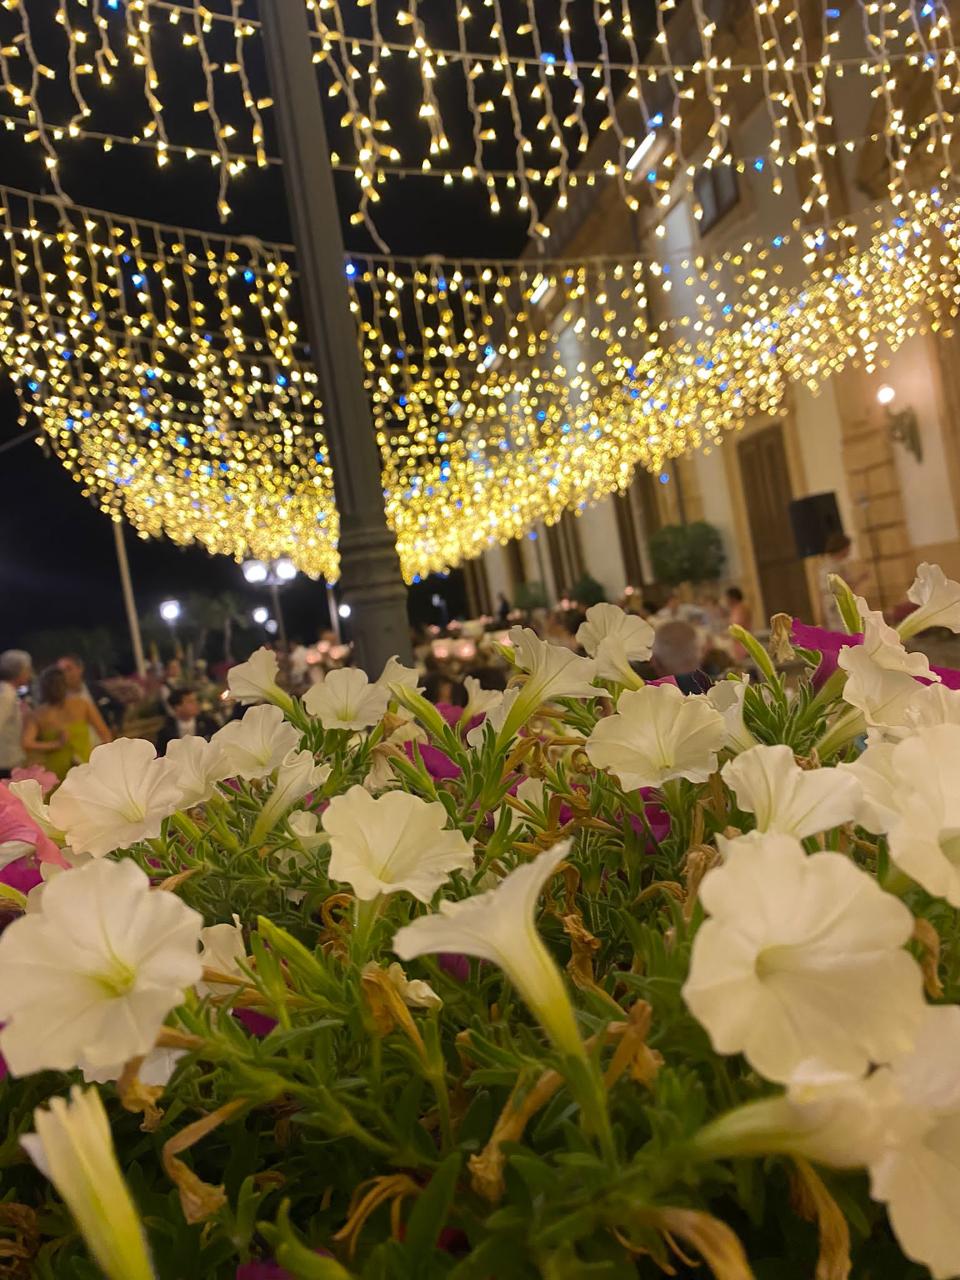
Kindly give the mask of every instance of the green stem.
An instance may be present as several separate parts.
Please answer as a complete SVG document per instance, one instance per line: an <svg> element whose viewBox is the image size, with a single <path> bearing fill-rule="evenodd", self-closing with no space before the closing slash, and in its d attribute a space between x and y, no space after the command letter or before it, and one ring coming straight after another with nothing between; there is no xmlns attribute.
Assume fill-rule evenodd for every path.
<svg viewBox="0 0 960 1280"><path fill-rule="evenodd" d="M369 950L372 931L383 905L383 895L378 895L371 900L357 900L355 904L354 917L354 927L350 942L351 960L360 969L369 957Z"/></svg>

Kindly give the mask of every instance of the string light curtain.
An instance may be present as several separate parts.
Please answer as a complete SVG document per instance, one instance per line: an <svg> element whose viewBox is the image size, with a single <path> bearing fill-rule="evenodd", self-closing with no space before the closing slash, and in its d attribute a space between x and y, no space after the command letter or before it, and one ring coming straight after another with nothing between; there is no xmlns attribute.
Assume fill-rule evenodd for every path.
<svg viewBox="0 0 960 1280"><path fill-rule="evenodd" d="M787 286L780 253L807 258L805 239L731 249L708 270L699 258L492 263L350 257L345 265L384 464L384 497L407 578L449 566L627 485L637 465L657 470L666 458L713 444L753 414L775 412L791 379L813 388L852 362L870 368L913 333L949 326L960 299L958 201L912 192L916 214L887 226L875 212L853 239L845 228L802 284ZM232 555L289 556L308 573L336 578L336 516L313 377L294 322L296 279L287 247L232 240L75 209L5 189L0 267L0 347L30 413L91 498L140 530ZM673 277L703 287L696 313L652 326L646 319L649 296Z"/></svg>
<svg viewBox="0 0 960 1280"><path fill-rule="evenodd" d="M212 552L268 557L291 555L305 572L337 578L337 521L313 371L298 350L298 329L288 310L293 276L289 254L280 247L235 241L74 207L1 188L3 251L0 255L0 354L18 385L25 414L36 419L61 460L95 502L115 517L122 515L143 535L164 534L180 544L196 540Z"/></svg>
<svg viewBox="0 0 960 1280"><path fill-rule="evenodd" d="M541 22L532 0L516 0L505 13L500 0L414 0L400 7L375 0L345 8L338 0L304 0L313 18L318 73L336 111L334 161L357 178L357 206L352 215L385 248L375 209L385 184L400 176L481 184L492 210L519 209L534 236L547 240L549 206L564 209L576 188L612 181L633 210L649 199L667 208L681 179L698 214L695 177L720 164L763 173L775 192L784 193L788 171L800 194L800 209L784 212L793 227L834 218L827 172L832 158L869 140L882 141L888 162L887 189L895 205L909 212L908 167L921 156L939 183L954 181L953 124L960 93L960 66L949 7L941 0L839 0L836 6L799 0L751 0L740 5L694 0L682 21L675 21L676 0L596 0L576 5L560 0L555 21ZM210 6L165 0L56 0L57 39L41 42L31 28L27 3L5 6L0 15L0 96L9 102L0 123L40 150L56 183L61 149L74 137L151 146L161 167L180 157L214 165L219 174L219 212L230 216L230 181L277 161L269 152L270 106L251 48L260 38L255 12L244 0L211 0ZM763 156L737 155L730 142L731 123L745 91L757 93L769 118L772 145ZM864 80L874 105L872 128L848 135L830 107L846 76ZM116 86L128 97L132 77L142 98L141 121L129 134L117 129ZM654 163L647 163L643 144L654 135L667 143ZM592 140L603 141L590 166L578 167Z"/></svg>

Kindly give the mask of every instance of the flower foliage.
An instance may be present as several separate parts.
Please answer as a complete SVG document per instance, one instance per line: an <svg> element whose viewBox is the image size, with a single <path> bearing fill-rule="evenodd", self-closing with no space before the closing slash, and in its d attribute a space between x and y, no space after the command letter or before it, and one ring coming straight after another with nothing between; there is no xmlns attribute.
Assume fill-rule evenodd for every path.
<svg viewBox="0 0 960 1280"><path fill-rule="evenodd" d="M121 740L96 751L45 804L38 785L20 782L9 866L34 877L26 897L7 874L0 951L1 1271L19 1276L109 1275L345 1280L524 1280L685 1272L695 1258L721 1280L847 1276L948 1277L960 1274L960 800L960 691L903 643L926 625L960 627L960 587L924 564L909 597L918 609L895 630L838 582L848 637L794 627L801 674L786 681L757 640L739 632L758 673L685 698L673 684L644 684L631 665L650 650L646 625L597 605L580 633L586 659L516 628L509 638L516 671L504 695L471 687L468 709L446 717L422 698L414 673L391 661L375 681L356 671L334 671L301 702L280 688L276 663L263 651L231 675L232 691L250 707L209 742L182 740L161 760L146 743Z"/></svg>

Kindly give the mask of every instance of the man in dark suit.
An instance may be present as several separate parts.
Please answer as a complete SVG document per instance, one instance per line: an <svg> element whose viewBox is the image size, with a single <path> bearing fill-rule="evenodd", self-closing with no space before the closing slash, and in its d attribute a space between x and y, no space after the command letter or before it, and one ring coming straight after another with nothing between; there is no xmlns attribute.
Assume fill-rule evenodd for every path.
<svg viewBox="0 0 960 1280"><path fill-rule="evenodd" d="M218 727L212 716L200 710L197 694L190 688L172 689L168 699L171 714L166 719L157 736L157 754L165 754L168 743L175 739L191 736L199 736L208 740Z"/></svg>

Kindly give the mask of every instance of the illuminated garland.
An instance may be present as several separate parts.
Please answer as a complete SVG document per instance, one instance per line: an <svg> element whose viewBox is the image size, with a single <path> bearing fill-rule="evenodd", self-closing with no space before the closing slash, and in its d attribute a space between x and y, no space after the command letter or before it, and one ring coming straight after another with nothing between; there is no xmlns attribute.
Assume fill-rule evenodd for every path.
<svg viewBox="0 0 960 1280"><path fill-rule="evenodd" d="M954 262L960 250L955 204L916 193L917 216L884 230L866 223L857 242L845 231L826 241L829 257L802 286L785 284L803 268L806 244L798 238L786 264L773 249L741 246L702 277L698 259L677 259L678 279L700 283L704 302L696 314L651 326L647 310L671 281L670 261L420 263L396 258L349 259L346 268L383 461L385 499L407 577L446 567L627 485L637 465L659 469L665 458L711 445L755 413L775 412L791 379L815 387L852 361L869 367L911 333L940 327L956 312L960 293ZM76 209L5 190L0 265L0 353L17 380L27 412L36 415L61 459L99 504L146 534L162 534L232 555L289 556L306 572L335 578L337 525L313 373L303 358L294 321L296 279L288 247L237 241Z"/></svg>
<svg viewBox="0 0 960 1280"><path fill-rule="evenodd" d="M0 353L17 383L26 413L36 416L58 456L98 504L113 515L122 515L145 535L165 534L178 543L196 540L215 553L293 556L304 572L336 578L337 521L313 371L297 357L297 327L287 312L292 272L280 248L235 242L65 206L5 189L1 223L5 252L0 258Z"/></svg>
<svg viewBox="0 0 960 1280"><path fill-rule="evenodd" d="M960 97L960 62L945 0L906 0L897 8L871 0L820 6L817 24L799 0L748 0L741 15L752 15L753 34L733 40L708 17L701 0L690 5L694 23L672 23L676 0L656 0L654 29L645 32L627 0L595 1L574 32L567 0L560 2L558 27L540 26L532 0L520 0L529 20L509 26L497 0L470 7L467 0L398 9L370 0L346 21L338 0L305 0L315 25L317 59L327 92L343 103L336 165L350 168L359 182L359 207L353 217L380 241L371 210L390 177L424 173L483 184L494 212L510 201L528 217L531 233L547 238L546 205L564 208L576 187L613 179L632 209L650 197L667 208L681 179L696 215L700 214L694 179L704 166L753 164L778 193L792 173L805 222L832 218L825 164L853 140L838 137L830 103L845 74L864 77L881 119L868 136L884 142L889 163L888 195L909 213L908 172L914 156L935 167L941 184L954 180L951 140ZM242 14L240 0L219 0L216 7L165 0L57 0L57 18L66 46L38 53L25 0L0 15L0 89L19 112L6 123L38 146L56 183L60 148L71 137L149 145L161 165L180 155L217 167L221 216L229 215L228 183L251 168L275 162L265 148L265 115L272 103L252 87L246 51L260 24ZM728 136L737 92L752 82L769 118L771 144L764 157L730 156ZM125 138L113 129L110 87L121 75L140 78L144 105L143 123ZM203 129L187 129L167 103L162 67L176 66L176 106L185 98ZM578 171L577 162L591 141L606 134L613 141L592 171ZM59 104L65 87L73 103L69 118L50 121L47 86ZM859 16L859 35L839 46L843 13ZM653 166L643 163L642 144L655 135L663 144ZM513 138L514 165L503 167L501 138ZM431 24L458 35L453 47L432 35ZM394 138L422 139L403 157ZM470 137L461 153L450 139ZM410 71L420 84L411 95ZM712 116L704 127L702 103Z"/></svg>

